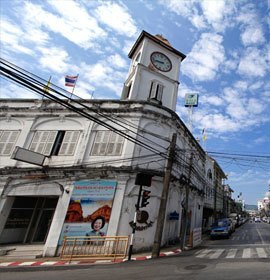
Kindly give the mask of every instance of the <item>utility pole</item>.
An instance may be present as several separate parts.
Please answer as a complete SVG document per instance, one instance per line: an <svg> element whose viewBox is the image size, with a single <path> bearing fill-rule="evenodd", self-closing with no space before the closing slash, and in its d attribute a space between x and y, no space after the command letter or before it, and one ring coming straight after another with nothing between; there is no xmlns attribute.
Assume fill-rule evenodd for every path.
<svg viewBox="0 0 270 280"><path fill-rule="evenodd" d="M188 220L189 198L189 193L191 178L192 167L193 161L193 153L191 153L189 161L189 165L187 182L185 184L185 202L183 216L183 222L181 231L180 242L180 249L183 250L184 250L186 238L186 234L187 230Z"/></svg>
<svg viewBox="0 0 270 280"><path fill-rule="evenodd" d="M164 226L164 222L166 210L168 194L169 190L171 174L173 163L173 157L176 144L176 140L177 136L175 132L172 137L172 140L170 144L169 151L169 156L165 172L162 194L160 204L159 211L157 219L157 223L153 246L152 251L152 258L156 258L159 257L161 241L162 239L162 235Z"/></svg>
<svg viewBox="0 0 270 280"><path fill-rule="evenodd" d="M217 188L218 186L217 179L215 179L214 190L214 209L213 214L214 222L216 221L217 217Z"/></svg>

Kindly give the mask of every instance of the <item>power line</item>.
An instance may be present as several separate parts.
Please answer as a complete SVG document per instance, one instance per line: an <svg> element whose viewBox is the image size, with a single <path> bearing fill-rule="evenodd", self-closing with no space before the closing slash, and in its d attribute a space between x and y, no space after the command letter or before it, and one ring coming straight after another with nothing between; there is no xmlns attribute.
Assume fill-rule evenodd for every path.
<svg viewBox="0 0 270 280"><path fill-rule="evenodd" d="M10 66L2 61L0 61L8 67L15 70L15 72L11 70L6 69L1 66L1 74L10 79L48 98L70 110L74 111L82 116L87 118L111 130L132 142L143 147L148 150L153 152L167 159L167 155L163 151L163 153L138 139L131 136L107 123L106 123L94 116L92 116L87 113L82 109L75 106L56 96L51 94L48 92L44 91L44 84L37 80L32 77L30 77L24 73L23 73L17 69L14 69L14 66ZM59 92L52 88L49 89L62 97L66 97L65 95ZM74 100L72 101L84 107L86 107L78 101ZM138 133L133 132L137 137ZM122 125L116 124L120 127ZM88 110L90 108L86 106ZM106 116L107 120L109 118ZM166 150L163 146L162 148Z"/></svg>

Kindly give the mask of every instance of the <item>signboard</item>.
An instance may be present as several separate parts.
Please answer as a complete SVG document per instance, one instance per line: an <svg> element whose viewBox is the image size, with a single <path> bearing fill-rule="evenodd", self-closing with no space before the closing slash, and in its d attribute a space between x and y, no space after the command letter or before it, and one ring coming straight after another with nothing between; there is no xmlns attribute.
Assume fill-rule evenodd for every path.
<svg viewBox="0 0 270 280"><path fill-rule="evenodd" d="M44 161L46 157L45 155L35 152L29 150L16 146L14 151L11 157L13 159L25 162L32 164L43 166Z"/></svg>
<svg viewBox="0 0 270 280"><path fill-rule="evenodd" d="M198 105L198 94L194 93L190 94L192 93L189 93L185 95L185 107L197 107Z"/></svg>
<svg viewBox="0 0 270 280"><path fill-rule="evenodd" d="M112 205L117 182L116 181L96 180L89 180L87 181L78 181L74 182L74 187L69 204L61 234L59 240L59 244L60 246L65 236L102 236L106 235L111 213Z"/></svg>
<svg viewBox="0 0 270 280"><path fill-rule="evenodd" d="M193 231L193 247L195 247L201 244L202 240L202 229L200 228L194 228Z"/></svg>

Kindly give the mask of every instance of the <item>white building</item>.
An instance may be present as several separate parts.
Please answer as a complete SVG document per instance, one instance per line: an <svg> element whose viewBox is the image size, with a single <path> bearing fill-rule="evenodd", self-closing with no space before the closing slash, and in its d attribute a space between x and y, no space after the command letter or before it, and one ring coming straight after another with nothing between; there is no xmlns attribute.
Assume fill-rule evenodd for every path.
<svg viewBox="0 0 270 280"><path fill-rule="evenodd" d="M189 211L189 231L194 228L201 227L204 201L204 191L212 192L214 182L222 180L222 175L216 178L213 167L205 168L206 154L175 112L178 90L180 65L185 56L174 48L161 36L153 36L143 31L130 52L131 64L127 79L124 84L121 100L74 100L69 102L91 117L87 118L65 108L50 100L8 99L0 100L0 173L1 177L0 188L0 244L9 244L14 243L25 244L44 243L43 256L54 256L59 248L59 242L69 218L81 222L83 230L90 227L96 213L103 213L106 217L106 234L111 236L122 235L130 235L132 231L132 223L139 190L139 186L134 184L136 176L140 171L153 175L149 203L144 209L147 213L147 219L138 224L134 246L135 250L149 249L153 244L167 158L168 150L173 134L177 134L174 162L170 185L162 241L163 245L180 238L182 207L185 196L185 187L180 178L188 178L190 173ZM11 158L16 146L48 156L41 167ZM107 203L96 198L94 206L102 206L89 213L83 208L85 203L93 210L89 205L94 201L90 194L80 198L79 204L74 191L86 188L103 190L102 196L110 189L111 193ZM205 172L210 168L213 178L208 180L210 187L206 187ZM114 127L117 133L103 126L104 123ZM80 209L72 211L71 202L76 204ZM192 151L193 157L191 173L189 159Z"/></svg>

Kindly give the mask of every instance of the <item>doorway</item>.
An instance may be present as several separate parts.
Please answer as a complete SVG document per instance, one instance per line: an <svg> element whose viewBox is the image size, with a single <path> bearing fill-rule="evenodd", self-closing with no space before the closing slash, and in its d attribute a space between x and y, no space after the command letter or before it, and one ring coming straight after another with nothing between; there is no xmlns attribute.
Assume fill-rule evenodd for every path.
<svg viewBox="0 0 270 280"><path fill-rule="evenodd" d="M0 243L19 243L26 244L41 243L45 243L51 224L55 210L59 198L51 197L16 197L14 201L2 234L1 233Z"/></svg>

